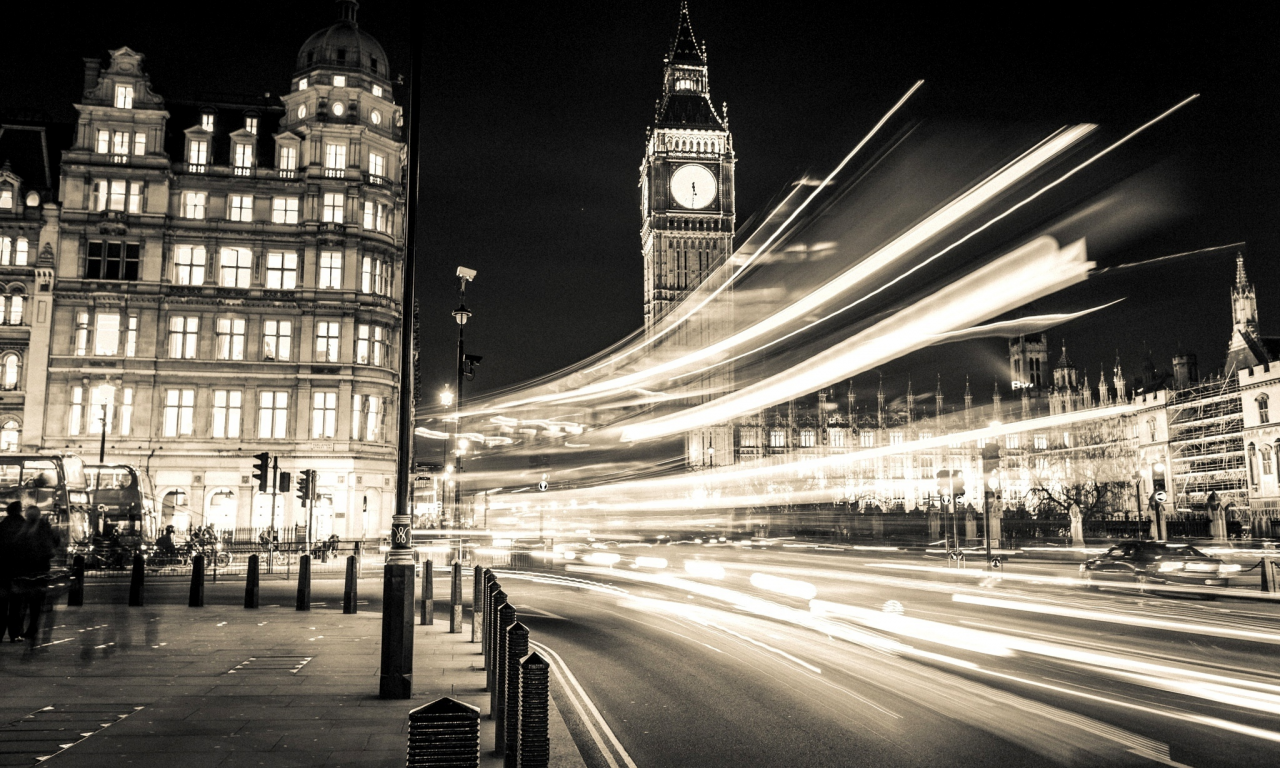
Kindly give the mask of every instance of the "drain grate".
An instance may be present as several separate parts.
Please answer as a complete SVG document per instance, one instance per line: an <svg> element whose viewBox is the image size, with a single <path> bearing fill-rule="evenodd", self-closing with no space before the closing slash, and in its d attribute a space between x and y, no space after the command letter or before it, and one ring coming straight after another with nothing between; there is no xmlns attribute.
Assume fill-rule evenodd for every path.
<svg viewBox="0 0 1280 768"><path fill-rule="evenodd" d="M315 657L305 656L291 655L293 656L269 656L251 657L233 668L226 674L247 673L275 673L286 672L295 674Z"/></svg>
<svg viewBox="0 0 1280 768"><path fill-rule="evenodd" d="M79 703L46 706L0 728L0 765L32 765L44 762L142 709L144 707L119 704L92 704Z"/></svg>

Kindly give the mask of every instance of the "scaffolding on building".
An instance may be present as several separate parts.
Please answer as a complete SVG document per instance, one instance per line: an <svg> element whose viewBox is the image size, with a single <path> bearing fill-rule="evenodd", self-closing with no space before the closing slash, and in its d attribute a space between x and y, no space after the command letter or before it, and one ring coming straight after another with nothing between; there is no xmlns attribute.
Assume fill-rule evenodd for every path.
<svg viewBox="0 0 1280 768"><path fill-rule="evenodd" d="M1247 509L1249 504L1243 435L1243 408L1238 381L1234 376L1214 379L1171 393L1168 402L1169 438L1174 505L1179 512L1204 514L1209 511L1211 493L1222 508L1232 503L1240 510Z"/></svg>

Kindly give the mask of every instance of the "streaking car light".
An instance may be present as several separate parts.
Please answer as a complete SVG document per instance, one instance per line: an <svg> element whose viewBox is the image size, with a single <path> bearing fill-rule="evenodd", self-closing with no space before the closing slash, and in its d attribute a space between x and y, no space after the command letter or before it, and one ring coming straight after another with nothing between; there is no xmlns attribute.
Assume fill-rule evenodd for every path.
<svg viewBox="0 0 1280 768"><path fill-rule="evenodd" d="M684 568L686 572L693 576L709 578L722 579L725 577L725 571L723 567L717 563L704 561L689 560L684 563Z"/></svg>
<svg viewBox="0 0 1280 768"><path fill-rule="evenodd" d="M667 568L668 563L665 558L638 556L635 560L636 565L640 567L659 569Z"/></svg>
<svg viewBox="0 0 1280 768"><path fill-rule="evenodd" d="M1242 569L1239 564L1221 564L1218 569L1219 574L1226 575L1234 574L1240 572Z"/></svg>
<svg viewBox="0 0 1280 768"><path fill-rule="evenodd" d="M592 552L583 556L582 561L592 565L611 566L620 561L621 557L617 553L603 552Z"/></svg>
<svg viewBox="0 0 1280 768"><path fill-rule="evenodd" d="M762 573L753 573L750 578L750 583L755 587L787 596L809 600L813 599L817 593L816 587L812 584L807 582L769 575Z"/></svg>
<svg viewBox="0 0 1280 768"><path fill-rule="evenodd" d="M1161 562L1158 567L1159 572L1165 573L1166 572L1171 572L1183 570L1184 564L1180 562Z"/></svg>

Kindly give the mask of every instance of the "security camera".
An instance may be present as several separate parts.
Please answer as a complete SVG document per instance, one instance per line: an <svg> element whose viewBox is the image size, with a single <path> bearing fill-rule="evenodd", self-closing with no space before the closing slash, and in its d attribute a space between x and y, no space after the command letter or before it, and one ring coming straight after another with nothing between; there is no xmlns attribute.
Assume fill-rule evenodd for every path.
<svg viewBox="0 0 1280 768"><path fill-rule="evenodd" d="M476 275L476 271L474 270L459 266L457 269L456 276L460 278L464 281L473 281Z"/></svg>

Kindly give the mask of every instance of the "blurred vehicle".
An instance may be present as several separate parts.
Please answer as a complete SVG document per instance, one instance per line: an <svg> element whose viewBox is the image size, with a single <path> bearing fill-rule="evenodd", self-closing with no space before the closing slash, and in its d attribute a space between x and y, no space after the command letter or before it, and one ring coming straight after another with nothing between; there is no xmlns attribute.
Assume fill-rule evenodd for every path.
<svg viewBox="0 0 1280 768"><path fill-rule="evenodd" d="M1174 585L1224 587L1228 585L1229 578L1240 571L1240 566L1225 563L1221 559L1209 556L1189 545L1152 541L1135 541L1116 545L1100 556L1092 559L1081 565L1081 575L1091 589L1111 583L1128 583L1140 585Z"/></svg>
<svg viewBox="0 0 1280 768"><path fill-rule="evenodd" d="M91 567L127 567L132 561L134 552L147 554L153 549L158 532L159 521L154 493L148 476L134 467L125 465L87 465L85 469L86 483L89 499L89 515L91 534L91 549L87 564Z"/></svg>
<svg viewBox="0 0 1280 768"><path fill-rule="evenodd" d="M49 521L66 548L58 553L55 563L62 563L65 553L86 549L91 543L92 532L84 463L79 457L70 454L55 455L0 453L0 505L6 506L13 501L19 501L24 508L35 505Z"/></svg>

